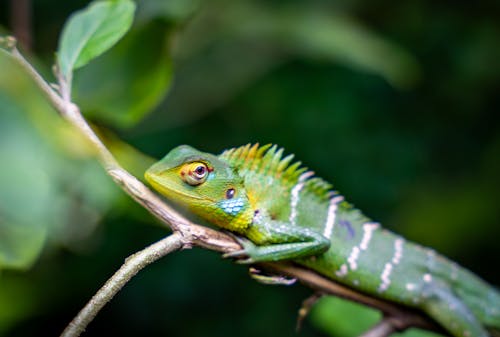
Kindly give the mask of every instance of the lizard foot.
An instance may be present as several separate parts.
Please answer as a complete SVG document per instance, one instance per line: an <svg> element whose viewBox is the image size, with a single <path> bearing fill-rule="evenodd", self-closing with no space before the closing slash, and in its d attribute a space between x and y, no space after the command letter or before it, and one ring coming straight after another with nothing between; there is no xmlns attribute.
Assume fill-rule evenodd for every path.
<svg viewBox="0 0 500 337"><path fill-rule="evenodd" d="M261 283L268 285L290 285L294 284L297 280L296 278L288 278L284 276L272 274L266 274L261 270L252 267L249 268L249 273L252 278Z"/></svg>
<svg viewBox="0 0 500 337"><path fill-rule="evenodd" d="M235 235L229 232L228 234L232 236L234 240L238 242L243 248L243 249L223 254L223 258L237 258L236 263L245 264L249 264L257 262L253 259L251 257L252 252L255 250L255 245L250 240Z"/></svg>

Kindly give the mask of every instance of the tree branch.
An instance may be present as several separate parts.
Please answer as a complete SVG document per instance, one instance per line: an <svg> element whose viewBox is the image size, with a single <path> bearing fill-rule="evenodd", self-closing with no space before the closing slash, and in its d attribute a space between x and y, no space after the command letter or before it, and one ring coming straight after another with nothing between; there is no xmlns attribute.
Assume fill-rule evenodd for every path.
<svg viewBox="0 0 500 337"><path fill-rule="evenodd" d="M70 101L69 87L59 75L59 93L55 91L51 87L25 59L15 47L15 38L0 38L0 45L22 66L38 85L54 108L92 144L98 158L107 172L118 185L129 195L175 233L170 236L132 256L92 299L63 333L63 336L78 336L95 316L98 312L129 279L143 267L174 250L184 247L197 246L225 253L241 249L240 245L234 241L232 237L224 233L192 223L178 213L121 166L101 141L82 116L78 107ZM391 323L392 329L401 331L409 327L417 327L429 330L443 332L435 323L421 313L409 308L368 296L341 285L310 270L287 263L260 263L258 267L280 275L285 275L297 279L302 283L320 293L328 294L352 300L372 307L381 310ZM387 333L374 334L378 331L386 331L387 327L382 329L387 324L382 321L379 328L370 335L364 336L377 337L387 336Z"/></svg>

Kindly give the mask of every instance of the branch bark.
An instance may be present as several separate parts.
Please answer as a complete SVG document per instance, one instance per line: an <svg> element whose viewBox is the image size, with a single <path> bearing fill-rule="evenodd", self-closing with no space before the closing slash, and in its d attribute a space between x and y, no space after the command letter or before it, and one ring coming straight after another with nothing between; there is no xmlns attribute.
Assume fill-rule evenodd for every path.
<svg viewBox="0 0 500 337"><path fill-rule="evenodd" d="M183 217L122 167L116 160L82 116L79 109L70 99L69 86L59 76L58 93L53 89L25 59L17 49L13 38L0 38L0 49L4 44L4 48L24 68L37 84L55 109L87 139L89 140L96 152L96 156L112 179L129 195L175 233L130 257L120 269L98 292L64 331L63 336L78 336L92 320L100 309L142 268L176 249L197 246L224 253L231 252L241 249L240 245L234 241L232 237L224 233L195 224ZM284 275L295 278L305 285L320 293L337 296L358 302L381 310L386 318L363 337L383 337L394 331L401 331L412 326L433 331L443 332L435 323L421 313L409 308L362 294L304 268L287 263L260 263L257 267L279 275Z"/></svg>

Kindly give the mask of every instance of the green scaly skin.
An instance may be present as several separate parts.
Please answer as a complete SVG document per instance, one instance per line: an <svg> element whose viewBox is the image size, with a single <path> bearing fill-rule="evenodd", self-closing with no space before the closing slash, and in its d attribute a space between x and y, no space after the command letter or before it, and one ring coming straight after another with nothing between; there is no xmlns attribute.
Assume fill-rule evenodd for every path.
<svg viewBox="0 0 500 337"><path fill-rule="evenodd" d="M292 260L338 282L373 296L421 309L455 337L488 337L487 329L500 329L500 294L491 286L472 273L430 249L420 246L384 229L347 203L344 198L332 190L332 186L297 163L291 164L293 156L282 157L283 149L268 145L260 147L256 144L228 150L218 156L201 152L184 144L174 149L146 172L146 179L163 195L217 226L227 229L248 240L242 240L244 249L229 256L244 258L243 262Z"/></svg>

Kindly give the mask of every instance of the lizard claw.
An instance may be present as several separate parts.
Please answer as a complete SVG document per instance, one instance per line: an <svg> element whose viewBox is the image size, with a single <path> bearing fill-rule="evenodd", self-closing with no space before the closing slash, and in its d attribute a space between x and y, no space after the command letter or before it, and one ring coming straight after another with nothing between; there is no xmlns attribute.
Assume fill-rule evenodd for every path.
<svg viewBox="0 0 500 337"><path fill-rule="evenodd" d="M250 264L256 262L250 257L250 253L255 245L249 240L235 235L231 233L230 235L243 247L243 249L223 254L223 258L234 258L239 259L235 262L237 263L242 264Z"/></svg>
<svg viewBox="0 0 500 337"><path fill-rule="evenodd" d="M281 275L265 273L264 271L252 267L249 268L249 273L252 278L261 283L269 285L291 285L295 283L297 279L295 278L288 278L284 276Z"/></svg>
<svg viewBox="0 0 500 337"><path fill-rule="evenodd" d="M231 252L225 253L222 255L224 259L225 258L241 258L247 256L247 255L244 249L240 250L239 250Z"/></svg>
<svg viewBox="0 0 500 337"><path fill-rule="evenodd" d="M239 264L252 264L256 262L256 261L249 257L250 258L240 259L236 260L235 262Z"/></svg>
<svg viewBox="0 0 500 337"><path fill-rule="evenodd" d="M245 249L241 249L243 250L240 250L223 254L223 258L237 258L236 263L243 264L250 264L255 262L252 258L248 257L245 256L249 256L248 255ZM247 258L242 258L245 257Z"/></svg>

